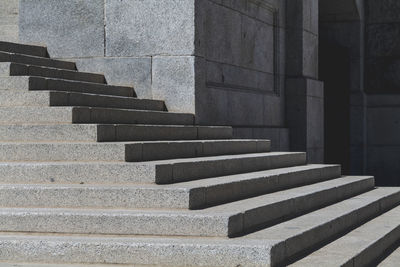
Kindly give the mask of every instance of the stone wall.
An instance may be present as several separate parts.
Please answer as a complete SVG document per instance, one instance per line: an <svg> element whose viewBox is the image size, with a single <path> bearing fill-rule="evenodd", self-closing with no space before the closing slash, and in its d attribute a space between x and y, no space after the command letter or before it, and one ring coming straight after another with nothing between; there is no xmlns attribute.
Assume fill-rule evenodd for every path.
<svg viewBox="0 0 400 267"><path fill-rule="evenodd" d="M366 0L366 62L365 89L367 93L367 145L367 173L377 176L377 185L395 185L400 186L400 126L400 38L400 2L395 0Z"/></svg>
<svg viewBox="0 0 400 267"><path fill-rule="evenodd" d="M365 88L367 93L400 93L400 8L400 1L394 0L367 0L366 3L366 58L366 71Z"/></svg>
<svg viewBox="0 0 400 267"><path fill-rule="evenodd" d="M204 0L75 0L68 1L58 0L20 0L20 39L24 42L39 42L48 44L50 56L77 61L78 70L104 73L108 82L113 84L134 85L139 97L159 99L165 100L169 111L196 113L197 124L228 125L234 126L238 137L253 136L254 132L266 134L260 137L273 139L278 135L279 148L288 150L288 134L285 128L285 21L286 13L284 0L246 0L238 1Z"/></svg>
<svg viewBox="0 0 400 267"><path fill-rule="evenodd" d="M19 0L1 0L0 3L0 40L5 41L18 42L18 14Z"/></svg>

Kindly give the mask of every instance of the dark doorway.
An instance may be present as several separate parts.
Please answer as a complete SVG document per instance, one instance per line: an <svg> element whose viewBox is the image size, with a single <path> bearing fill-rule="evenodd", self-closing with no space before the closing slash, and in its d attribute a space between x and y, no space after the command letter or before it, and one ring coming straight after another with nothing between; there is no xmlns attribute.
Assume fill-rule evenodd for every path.
<svg viewBox="0 0 400 267"><path fill-rule="evenodd" d="M350 61L348 49L337 45L325 43L321 40L320 45L320 59L319 68L320 78L324 83L325 103L325 159L326 163L331 163L342 164L343 174L348 174L350 165Z"/></svg>

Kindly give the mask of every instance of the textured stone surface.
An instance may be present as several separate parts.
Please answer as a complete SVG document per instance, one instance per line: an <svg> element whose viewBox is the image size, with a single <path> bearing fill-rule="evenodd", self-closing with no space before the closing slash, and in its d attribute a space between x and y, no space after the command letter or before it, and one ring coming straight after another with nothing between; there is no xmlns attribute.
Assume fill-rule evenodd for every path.
<svg viewBox="0 0 400 267"><path fill-rule="evenodd" d="M2 0L0 3L0 40L5 41L17 42L19 38L18 37L18 33L19 29L18 24L19 2L19 0Z"/></svg>
<svg viewBox="0 0 400 267"><path fill-rule="evenodd" d="M85 58L76 60L77 67L79 71L99 72L104 74L108 84L127 86L133 86L139 98L152 98L152 59L149 57L136 58L130 57L125 58L121 57L115 58L106 58Z"/></svg>
<svg viewBox="0 0 400 267"><path fill-rule="evenodd" d="M135 0L123 1L105 0L106 44L106 56L138 56L161 55L192 55L194 51L194 0L146 0L148 1Z"/></svg>
<svg viewBox="0 0 400 267"><path fill-rule="evenodd" d="M363 266L374 265L375 261L385 254L385 249L392 246L400 237L400 225L399 221L400 217L400 208L398 207L372 220L349 233L304 258L291 266L309 266L313 265L326 266L345 266L349 264L356 266Z"/></svg>
<svg viewBox="0 0 400 267"><path fill-rule="evenodd" d="M340 176L340 166L311 165L258 172L254 173L225 176L219 179L191 181L183 184L159 185L74 185L44 184L19 185L7 184L0 186L0 205L5 206L23 207L86 208L185 208L200 208L219 204L276 191L307 183L320 182ZM17 201L13 198L16 194L20 195Z"/></svg>
<svg viewBox="0 0 400 267"><path fill-rule="evenodd" d="M23 0L20 3L20 19L19 23L20 31L19 36L21 42L47 43L49 52L52 57L79 57L104 56L104 5L103 1L97 0L75 0L69 1L39 0L37 1Z"/></svg>
<svg viewBox="0 0 400 267"><path fill-rule="evenodd" d="M164 100L169 111L182 112L195 113L195 103L196 81L196 73L195 68L197 58L192 56L184 57L156 56L158 57L153 57L152 64L152 84L153 98L156 99Z"/></svg>

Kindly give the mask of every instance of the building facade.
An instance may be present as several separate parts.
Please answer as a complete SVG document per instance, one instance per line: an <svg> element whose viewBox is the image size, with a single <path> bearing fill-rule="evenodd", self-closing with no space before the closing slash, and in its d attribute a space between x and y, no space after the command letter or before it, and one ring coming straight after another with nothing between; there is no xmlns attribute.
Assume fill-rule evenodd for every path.
<svg viewBox="0 0 400 267"><path fill-rule="evenodd" d="M46 44L51 57L76 61L79 70L104 73L108 82L113 84L134 85L139 97L165 100L169 111L195 113L197 125L232 125L236 138L270 138L275 150L307 151L310 163L341 163L345 173L376 175L378 185L400 185L400 94L400 3L394 0L168 0L5 0L0 2L0 38L4 40Z"/></svg>

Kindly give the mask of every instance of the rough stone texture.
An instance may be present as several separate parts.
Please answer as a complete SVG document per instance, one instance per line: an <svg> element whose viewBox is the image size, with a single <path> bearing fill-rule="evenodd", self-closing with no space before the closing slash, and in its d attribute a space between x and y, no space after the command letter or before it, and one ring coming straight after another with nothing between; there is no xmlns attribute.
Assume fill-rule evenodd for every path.
<svg viewBox="0 0 400 267"><path fill-rule="evenodd" d="M290 147L289 146L289 130L286 128L251 128L242 127L238 128L234 128L233 131L234 138L242 138L251 139L253 138L260 139L258 138L271 140L271 147L272 151L289 151Z"/></svg>
<svg viewBox="0 0 400 267"><path fill-rule="evenodd" d="M5 41L18 42L18 33L19 29L18 24L19 2L19 0L2 0L0 3L0 40Z"/></svg>
<svg viewBox="0 0 400 267"><path fill-rule="evenodd" d="M151 87L152 88L152 57L143 57L139 58L129 57L111 58L105 57L103 58L84 58L75 60L78 68L81 71L87 71L103 73L105 76L108 84L127 86L133 86L139 98L153 98Z"/></svg>
<svg viewBox="0 0 400 267"><path fill-rule="evenodd" d="M184 57L159 56L153 57L152 66L153 98L155 99L164 100L167 106L169 111L195 113L195 103L196 81L196 57L190 56Z"/></svg>
<svg viewBox="0 0 400 267"><path fill-rule="evenodd" d="M65 1L43 0L32 1L30 0L21 0L20 5L20 18L19 22L20 32L19 36L21 42L47 43L49 54L53 57L81 57L104 56L104 3L100 0L77 0Z"/></svg>
<svg viewBox="0 0 400 267"><path fill-rule="evenodd" d="M163 55L192 55L194 51L194 0L131 0L118 1L112 0L104 0L105 4L106 56L121 56L125 57L134 56Z"/></svg>

